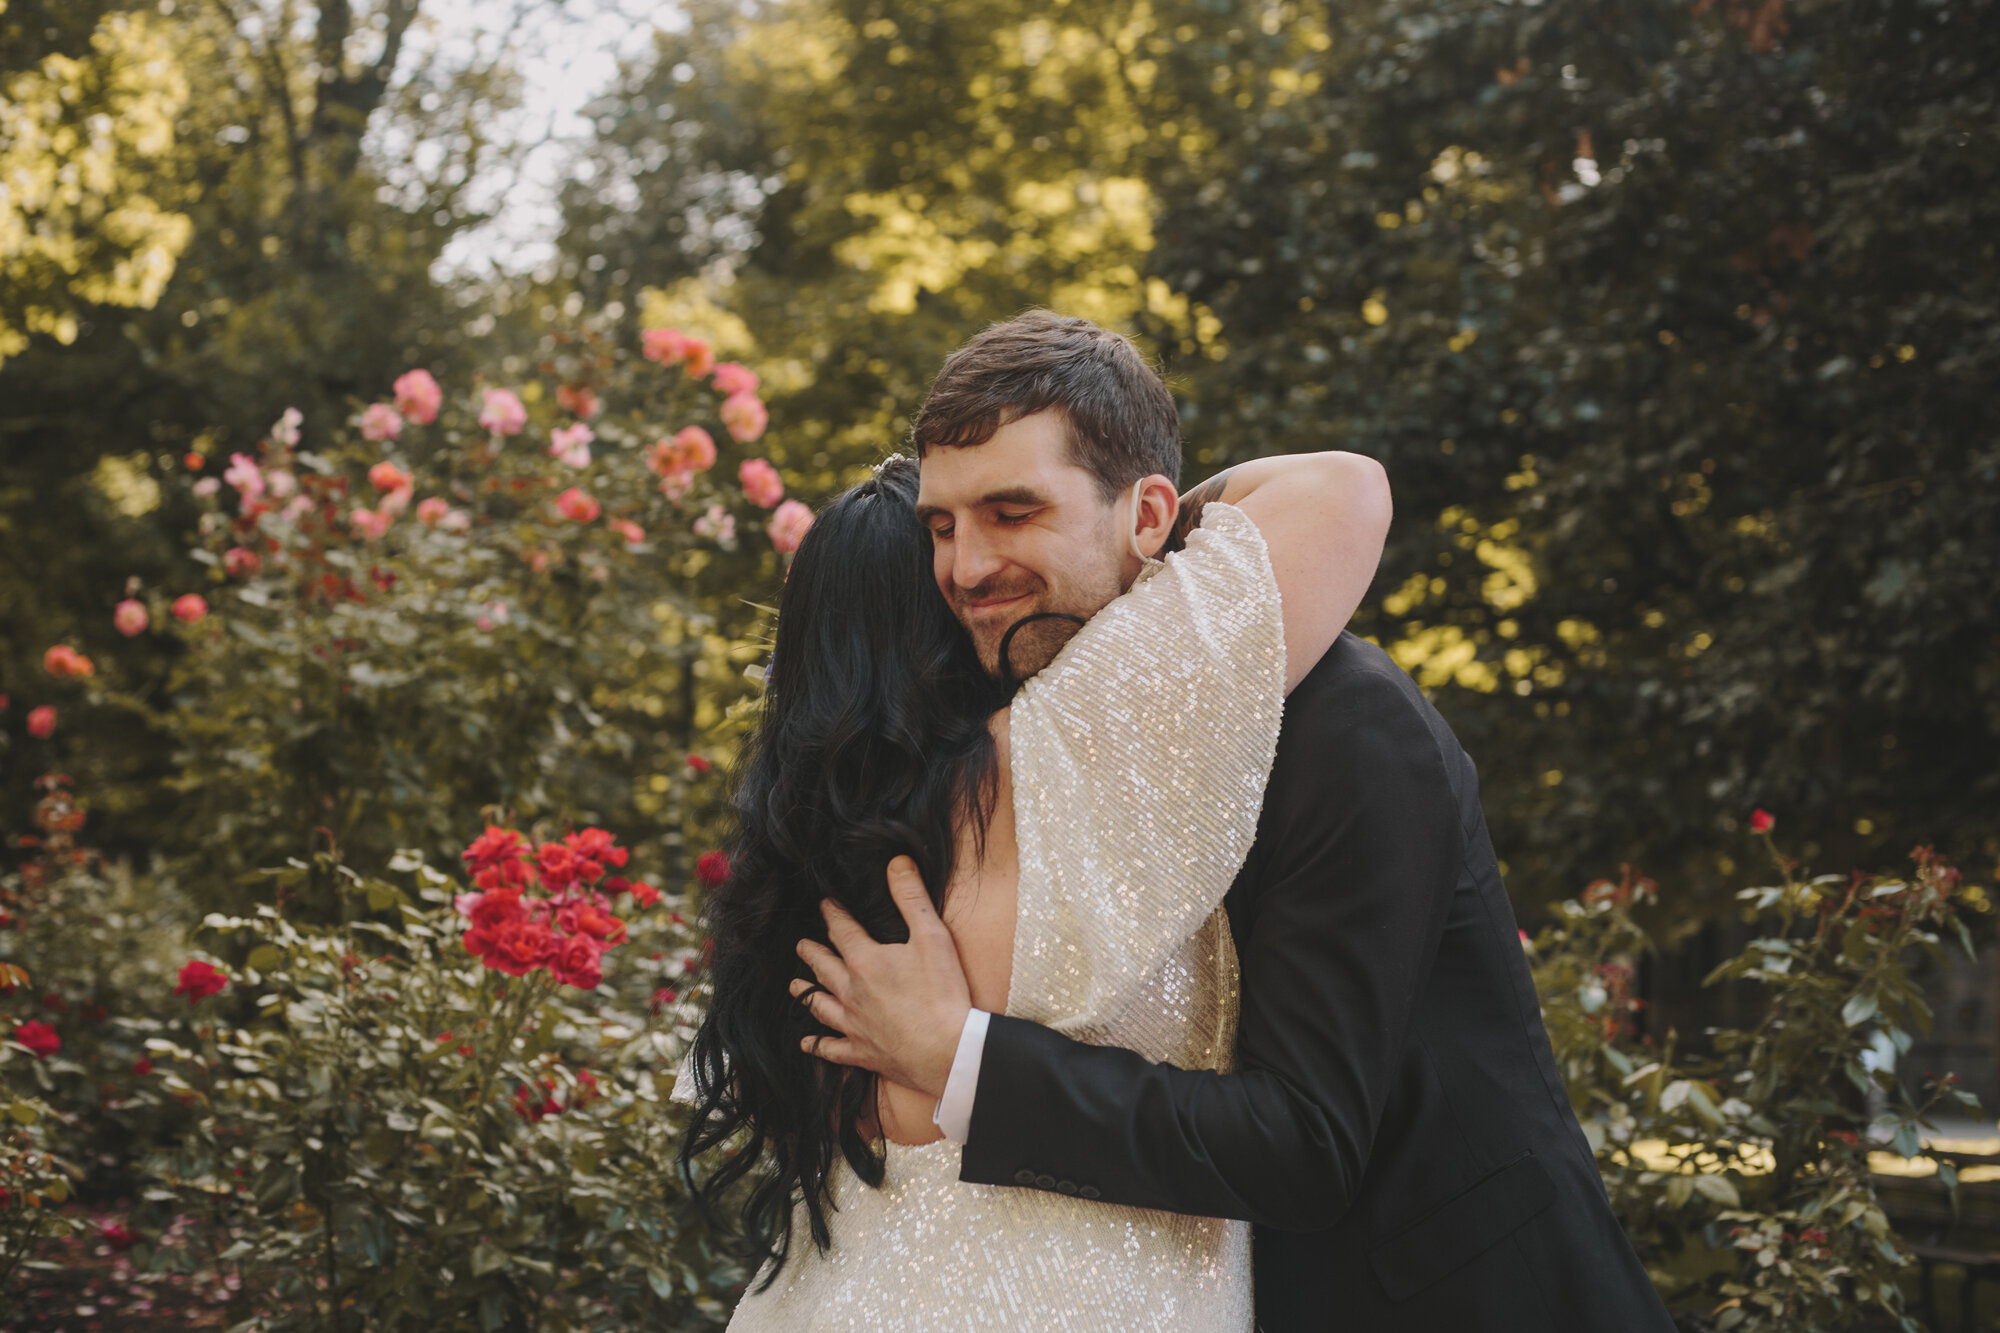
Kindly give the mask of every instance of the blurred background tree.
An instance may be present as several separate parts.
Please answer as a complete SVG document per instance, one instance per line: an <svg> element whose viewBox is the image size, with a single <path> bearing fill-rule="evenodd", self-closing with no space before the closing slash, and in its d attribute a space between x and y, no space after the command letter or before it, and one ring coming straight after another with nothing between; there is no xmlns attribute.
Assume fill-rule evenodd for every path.
<svg viewBox="0 0 2000 1333"><path fill-rule="evenodd" d="M800 427L784 462L826 482L898 441L939 359L982 322L1042 303L1132 329L1169 364L1183 403L1189 476L1264 452L1342 445L1389 465L1401 515L1372 610L1359 621L1431 689L1484 767L1488 808L1518 896L1532 906L1623 860L1655 867L1677 886L1664 909L1691 925L1723 901L1737 810L1779 808L1813 855L1861 863L1931 840L1992 862L2000 655L1988 586L1996 574L1996 455L1988 409L2000 308L1993 5L1891 5L1872 0L1520 5L901 4L699 5L595 107L600 136L565 196L567 275L587 291L640 306L648 289L726 305L763 356L799 368L777 391Z"/></svg>

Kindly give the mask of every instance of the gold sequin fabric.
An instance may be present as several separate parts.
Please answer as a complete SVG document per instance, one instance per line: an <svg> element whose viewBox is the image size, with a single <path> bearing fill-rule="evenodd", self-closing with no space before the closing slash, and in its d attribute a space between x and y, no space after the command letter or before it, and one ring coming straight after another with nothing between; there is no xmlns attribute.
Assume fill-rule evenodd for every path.
<svg viewBox="0 0 2000 1333"><path fill-rule="evenodd" d="M1236 955L1221 902L1250 848L1275 750L1283 703L1284 650L1278 590L1261 533L1234 505L1210 504L1184 550L1150 566L1133 588L1099 612L1013 702L1010 753L1021 873L1008 1014L1185 1068L1232 1068L1238 996ZM921 1146L887 1144L885 1185L870 1189L842 1165L834 1177L833 1247L824 1255L801 1243L769 1291L744 1296L731 1330L1167 1330L1244 1332L1252 1327L1249 1225L1106 1204L1057 1190L960 1183L960 1145L944 1142Z"/></svg>

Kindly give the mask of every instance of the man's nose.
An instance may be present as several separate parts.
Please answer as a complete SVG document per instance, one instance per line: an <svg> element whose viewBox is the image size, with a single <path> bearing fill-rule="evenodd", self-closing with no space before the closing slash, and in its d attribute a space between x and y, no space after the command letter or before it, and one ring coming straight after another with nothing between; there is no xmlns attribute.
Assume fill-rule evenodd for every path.
<svg viewBox="0 0 2000 1333"><path fill-rule="evenodd" d="M982 533L975 531L968 533L963 526L954 535L951 554L952 559L951 572L952 582L961 590L973 589L985 582L1002 568L1005 562L995 545Z"/></svg>

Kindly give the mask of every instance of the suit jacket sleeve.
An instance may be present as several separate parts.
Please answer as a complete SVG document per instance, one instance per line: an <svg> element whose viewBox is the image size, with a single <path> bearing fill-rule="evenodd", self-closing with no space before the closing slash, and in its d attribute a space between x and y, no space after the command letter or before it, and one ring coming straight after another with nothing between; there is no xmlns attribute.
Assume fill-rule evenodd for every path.
<svg viewBox="0 0 2000 1333"><path fill-rule="evenodd" d="M995 1016L988 1031L960 1177L968 1182L1052 1188L1134 1206L1241 1219L1285 1230L1319 1230L1338 1222L1361 1180L1463 860L1464 819L1440 746L1406 677L1336 647L1287 700L1284 726L1253 849L1231 918L1252 923L1237 943L1243 978L1237 1073L1223 1074L1150 1063L1126 1050L1081 1044L1030 1022Z"/></svg>

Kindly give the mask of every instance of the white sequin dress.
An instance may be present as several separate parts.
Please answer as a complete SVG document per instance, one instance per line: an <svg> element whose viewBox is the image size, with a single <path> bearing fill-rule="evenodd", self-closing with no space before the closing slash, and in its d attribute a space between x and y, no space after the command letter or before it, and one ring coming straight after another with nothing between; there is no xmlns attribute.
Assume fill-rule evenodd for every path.
<svg viewBox="0 0 2000 1333"><path fill-rule="evenodd" d="M1238 1002L1236 956L1221 902L1252 844L1283 707L1284 649L1278 590L1261 533L1237 507L1210 503L1184 551L1152 564L1132 589L1099 612L1014 699L1011 716L1011 772L1019 854L1018 914L1007 1012L1087 1042L1120 1046L1184 1068L1230 1069ZM1110 1205L1058 1192L960 1183L960 1145L943 1141L923 1146L887 1144L885 1185L871 1189L841 1163L833 1179L832 1249L816 1253L800 1213L792 1255L768 1291L753 1280L729 1327L742 1333L770 1330L1162 1330L1243 1333L1252 1326L1249 1224Z"/></svg>

